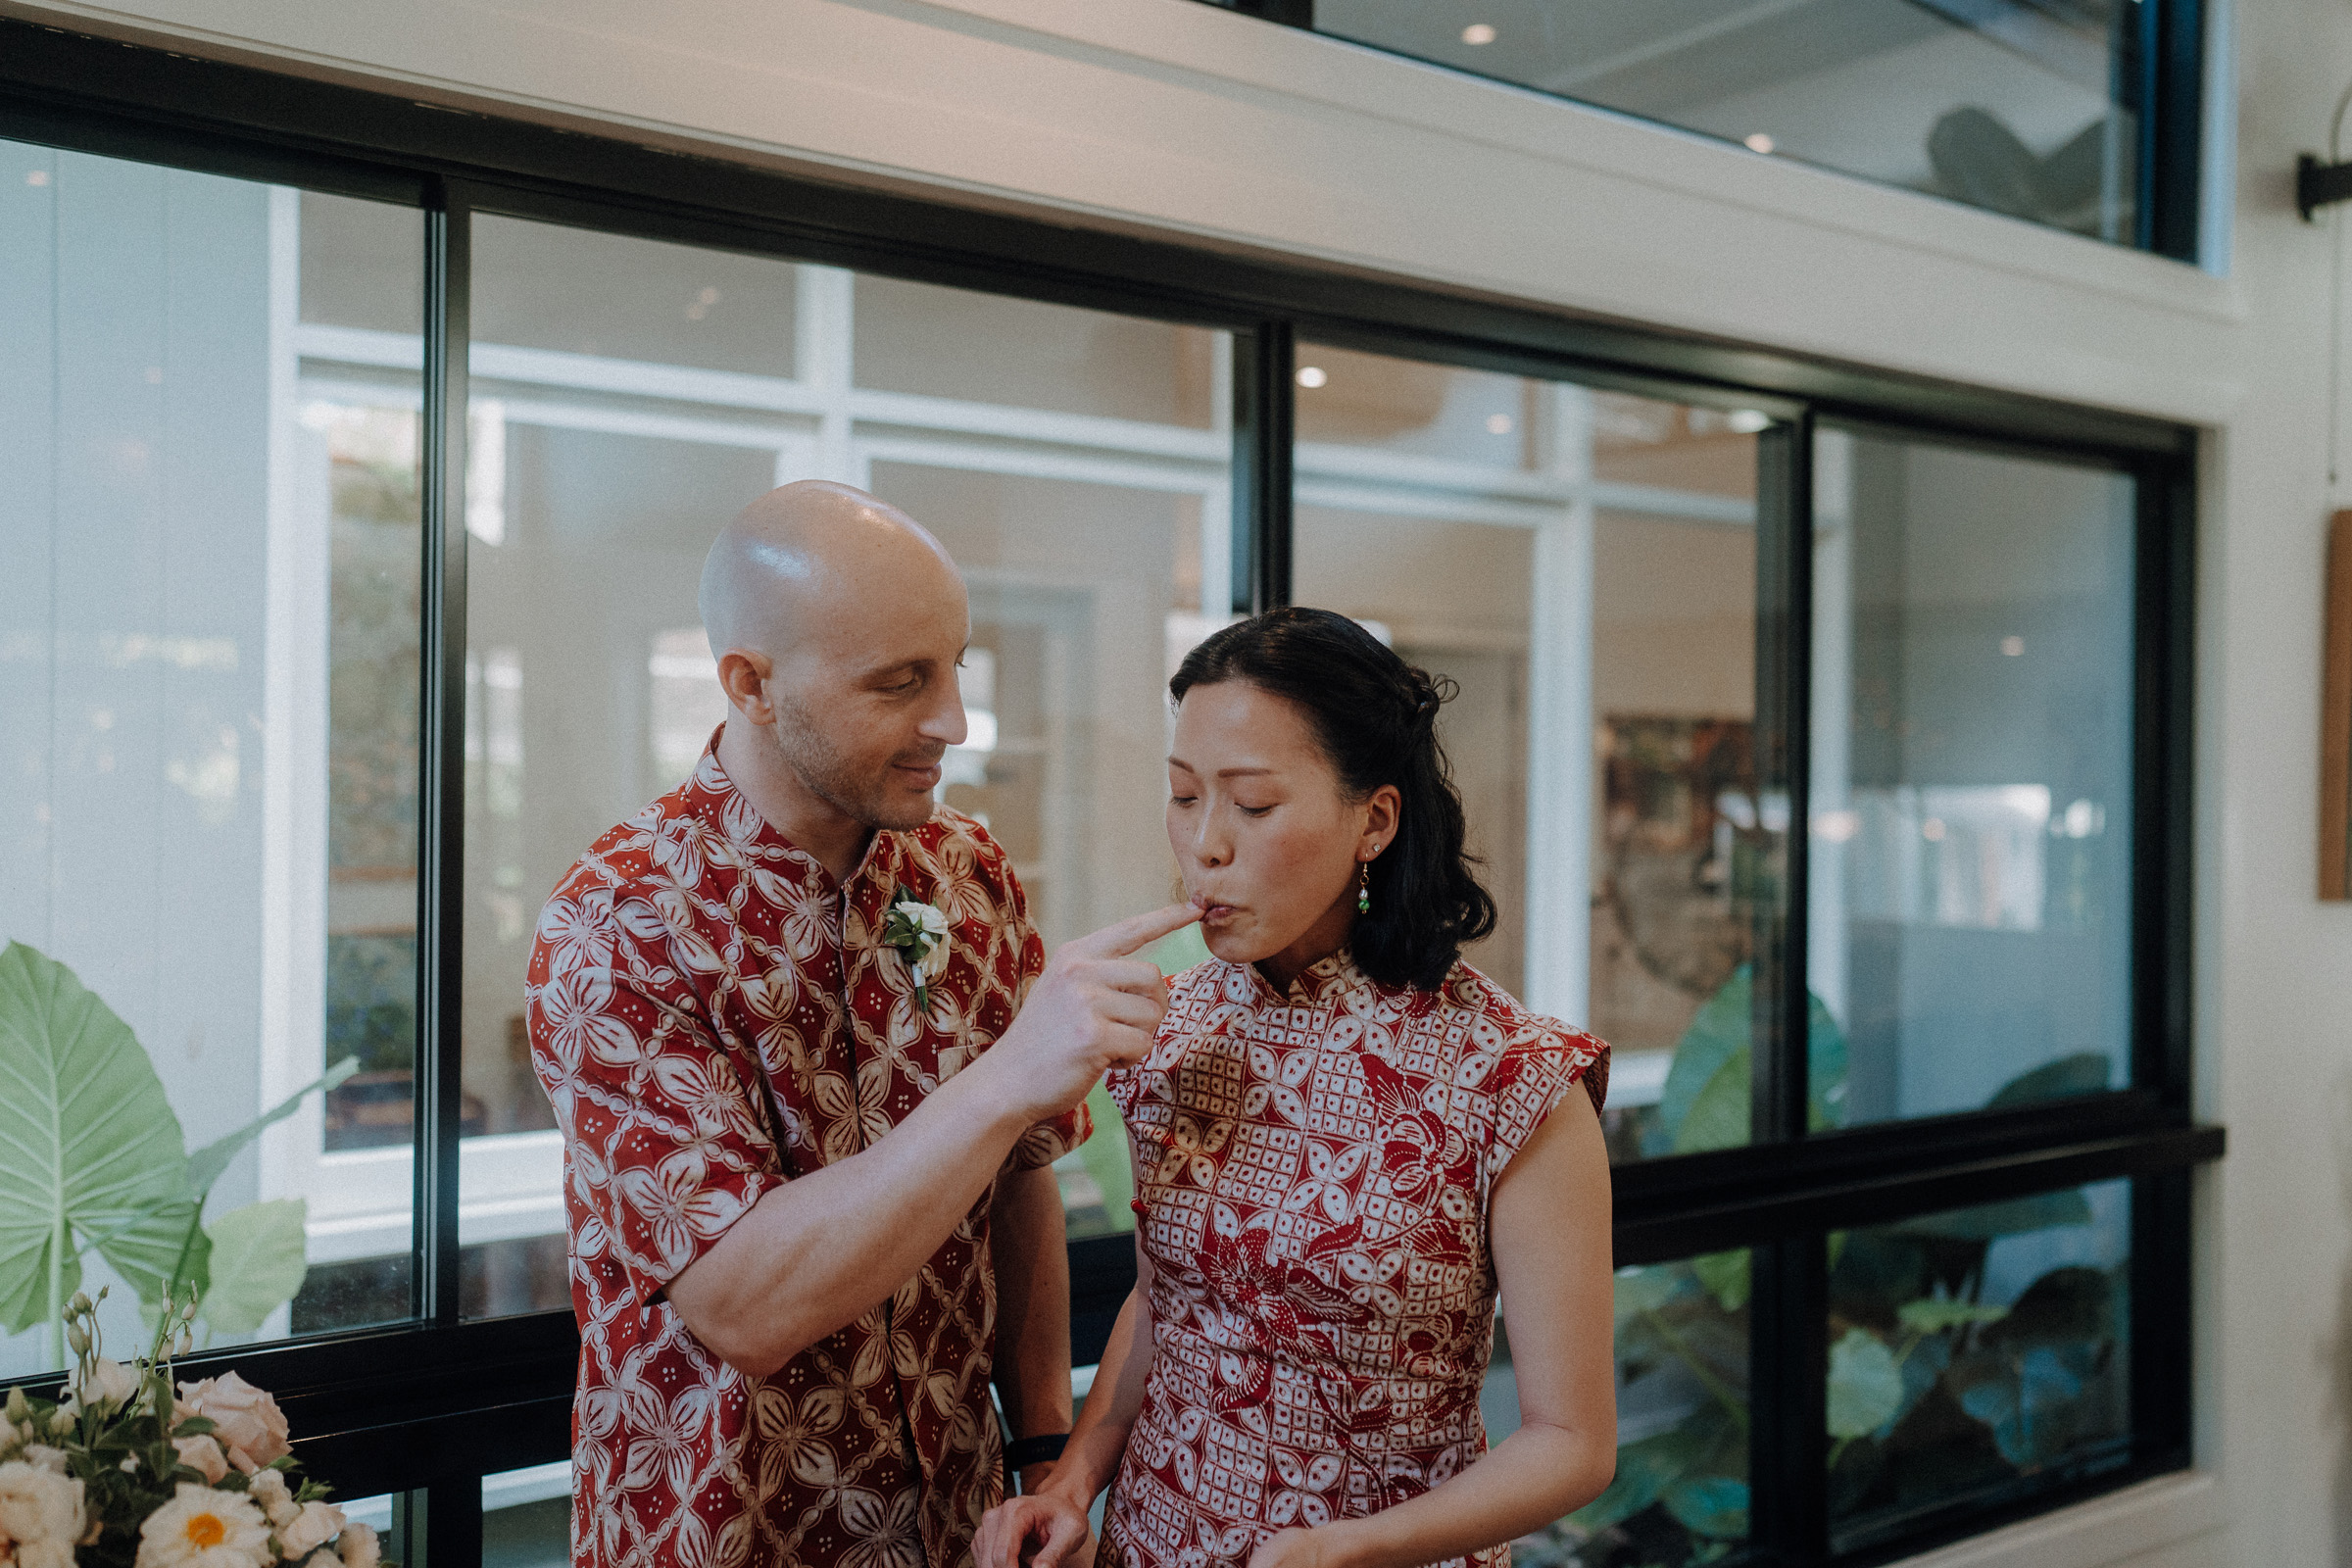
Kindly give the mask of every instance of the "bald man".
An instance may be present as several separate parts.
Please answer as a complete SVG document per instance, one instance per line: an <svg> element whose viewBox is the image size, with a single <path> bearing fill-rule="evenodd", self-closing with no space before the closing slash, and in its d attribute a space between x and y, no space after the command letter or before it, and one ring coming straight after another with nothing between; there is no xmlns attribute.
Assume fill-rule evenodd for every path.
<svg viewBox="0 0 2352 1568"><path fill-rule="evenodd" d="M804 482L770 492L727 525L707 559L700 603L731 711L690 780L599 839L556 889L537 927L527 1003L534 1060L564 1135L572 1291L583 1342L574 1418L573 1563L588 1568L797 1564L908 1568L960 1563L1004 1482L992 1376L1021 1462L1050 1456L1071 1418L1066 1254L1053 1160L1088 1136L1082 1098L1105 1067L1142 1058L1165 1004L1157 968L1130 954L1196 916L1188 906L1138 917L1061 949L1049 964L1007 858L977 822L934 804L943 751L966 735L956 673L970 631L962 579L933 536L873 497L842 485Z"/></svg>

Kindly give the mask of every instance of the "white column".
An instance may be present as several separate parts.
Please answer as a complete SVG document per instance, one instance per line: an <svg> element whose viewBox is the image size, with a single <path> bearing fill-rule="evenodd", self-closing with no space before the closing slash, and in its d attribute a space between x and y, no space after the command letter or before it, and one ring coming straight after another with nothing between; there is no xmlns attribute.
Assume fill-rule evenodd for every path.
<svg viewBox="0 0 2352 1568"><path fill-rule="evenodd" d="M868 466L854 454L848 402L854 368L854 273L846 269L801 264L797 270L795 340L796 378L818 394L820 402L813 473L786 475L779 470L778 484L793 478L813 477L865 486ZM794 454L787 450L781 457L788 463Z"/></svg>
<svg viewBox="0 0 2352 1568"><path fill-rule="evenodd" d="M1823 430L1815 436L1815 475L1810 745L1811 811L1807 983L1843 1028L1847 1025L1846 861L1858 824L1849 789L1853 615L1851 583L1852 438L1843 431Z"/></svg>
<svg viewBox="0 0 2352 1568"><path fill-rule="evenodd" d="M325 438L301 422L296 337L299 319L300 194L284 187L270 189L269 208L269 385L264 655L261 1018L258 1111L273 1105L320 1074L323 1054L326 914L330 473ZM259 1196L265 1199L311 1195L324 1135L321 1097L310 1096L293 1115L267 1130L260 1145Z"/></svg>
<svg viewBox="0 0 2352 1568"><path fill-rule="evenodd" d="M1562 384L1552 388L1551 468L1581 493L1535 532L1530 658L1530 717L1525 999L1533 1008L1580 1026L1589 1018L1592 839L1593 822L1593 507L1582 488L1592 480L1592 399L1585 388Z"/></svg>

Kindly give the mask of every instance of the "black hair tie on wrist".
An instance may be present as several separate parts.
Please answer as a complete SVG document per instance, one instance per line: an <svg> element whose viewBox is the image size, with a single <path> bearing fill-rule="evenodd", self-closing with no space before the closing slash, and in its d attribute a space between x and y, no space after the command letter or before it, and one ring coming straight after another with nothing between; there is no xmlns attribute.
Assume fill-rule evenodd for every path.
<svg viewBox="0 0 2352 1568"><path fill-rule="evenodd" d="M1004 1448L1004 1461L1007 1472L1016 1472L1036 1464L1058 1460L1062 1453L1069 1434L1064 1433L1030 1437L1011 1442Z"/></svg>

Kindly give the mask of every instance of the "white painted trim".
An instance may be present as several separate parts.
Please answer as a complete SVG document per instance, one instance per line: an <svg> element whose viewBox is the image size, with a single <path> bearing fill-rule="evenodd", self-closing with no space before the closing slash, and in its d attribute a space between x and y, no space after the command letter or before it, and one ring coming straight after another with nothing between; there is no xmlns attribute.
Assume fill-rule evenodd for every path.
<svg viewBox="0 0 2352 1568"><path fill-rule="evenodd" d="M1590 1019L1592 865L1593 826L1594 507L1588 498L1558 509L1535 533L1531 612L1524 994L1530 1007L1580 1027ZM1569 488L1589 490L1592 445L1592 399L1583 388L1561 385L1549 389L1555 406L1551 438L1553 471Z"/></svg>

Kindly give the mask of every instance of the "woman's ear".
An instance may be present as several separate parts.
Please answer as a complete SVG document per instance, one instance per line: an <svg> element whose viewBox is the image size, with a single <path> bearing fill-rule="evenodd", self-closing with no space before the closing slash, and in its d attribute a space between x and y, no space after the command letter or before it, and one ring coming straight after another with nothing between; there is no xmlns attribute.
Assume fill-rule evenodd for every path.
<svg viewBox="0 0 2352 1568"><path fill-rule="evenodd" d="M1359 845L1358 858L1368 859L1394 843L1399 829L1401 809L1401 793L1395 785L1382 785L1366 799L1366 820Z"/></svg>
<svg viewBox="0 0 2352 1568"><path fill-rule="evenodd" d="M766 682L773 665L764 656L741 649L729 649L717 662L718 679L732 706L756 724L767 725L775 720L775 711L766 692Z"/></svg>

